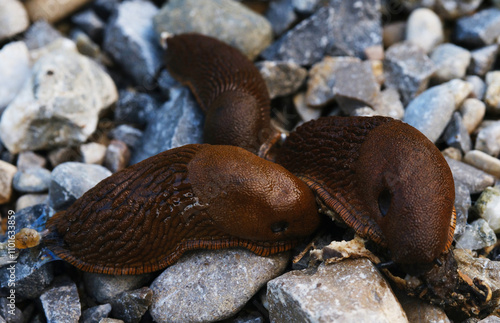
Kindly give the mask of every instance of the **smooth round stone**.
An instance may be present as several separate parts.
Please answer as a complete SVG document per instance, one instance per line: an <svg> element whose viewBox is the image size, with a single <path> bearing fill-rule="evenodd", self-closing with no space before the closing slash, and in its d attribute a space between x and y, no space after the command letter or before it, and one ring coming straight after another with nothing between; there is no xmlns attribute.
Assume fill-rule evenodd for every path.
<svg viewBox="0 0 500 323"><path fill-rule="evenodd" d="M20 1L16 0L2 0L0 3L0 41L7 39L26 30L29 25L29 20L28 15L24 6Z"/></svg>
<svg viewBox="0 0 500 323"><path fill-rule="evenodd" d="M463 123L469 134L471 134L479 125L483 119L486 111L486 107L484 103L476 98L470 98L465 100L460 108L460 110L463 119Z"/></svg>
<svg viewBox="0 0 500 323"><path fill-rule="evenodd" d="M430 57L436 66L436 70L433 78L440 82L445 82L457 78L463 78L469 65L471 57L471 53L467 50L463 48L450 43L445 43L438 46L433 50Z"/></svg>
<svg viewBox="0 0 500 323"><path fill-rule="evenodd" d="M66 17L86 4L91 2L93 0L73 0L69 1L53 0L26 0L25 3L26 8L30 17L32 21L43 20L53 23L62 19Z"/></svg>
<svg viewBox="0 0 500 323"><path fill-rule="evenodd" d="M460 149L453 147L449 147L445 149L442 152L443 155L452 159L460 161L462 160L462 153Z"/></svg>
<svg viewBox="0 0 500 323"><path fill-rule="evenodd" d="M444 37L443 26L439 16L431 10L426 8L420 8L413 11L408 18L406 32L406 40L411 42L419 46L427 53L443 41Z"/></svg>
<svg viewBox="0 0 500 323"><path fill-rule="evenodd" d="M16 212L25 208L40 204L48 204L48 194L25 194L18 198L16 202Z"/></svg>
<svg viewBox="0 0 500 323"><path fill-rule="evenodd" d="M39 193L46 192L49 188L51 177L51 172L44 168L33 168L27 169L23 171L18 171L15 175L13 179L13 183L14 189L20 192L27 193Z"/></svg>
<svg viewBox="0 0 500 323"><path fill-rule="evenodd" d="M500 189L497 187L487 187L481 194L474 206L474 210L478 213L479 216L487 221L490 226L496 233L500 233L500 212L497 211L500 210Z"/></svg>
<svg viewBox="0 0 500 323"><path fill-rule="evenodd" d="M45 168L47 164L47 160L43 157L31 151L23 151L25 152L21 152L18 156L17 162L17 166L19 171L23 171L28 169L38 167Z"/></svg>
<svg viewBox="0 0 500 323"><path fill-rule="evenodd" d="M461 249L478 250L495 244L497 240L495 233L486 220L482 219L479 219L466 226L463 234L457 239L456 244L456 249Z"/></svg>
<svg viewBox="0 0 500 323"><path fill-rule="evenodd" d="M483 99L486 89L486 85L484 81L479 77L475 75L470 75L465 78L466 82L472 84L473 88L472 93L472 97L481 100Z"/></svg>
<svg viewBox="0 0 500 323"><path fill-rule="evenodd" d="M2 160L0 160L0 205L5 203L9 201L13 192L12 187L12 182L15 175L17 171L17 167L13 165Z"/></svg>
<svg viewBox="0 0 500 323"><path fill-rule="evenodd" d="M500 160L485 153L481 151L477 150L473 150L466 153L464 157L464 161L469 164L488 173L493 175L498 178L500 178Z"/></svg>
<svg viewBox="0 0 500 323"><path fill-rule="evenodd" d="M106 152L106 147L105 145L94 142L90 142L90 143L83 144L79 147L82 158L82 161L87 164L97 164L101 165L103 163Z"/></svg>
<svg viewBox="0 0 500 323"><path fill-rule="evenodd" d="M488 110L493 113L500 113L500 71L495 71L486 73L486 85L485 102L488 106Z"/></svg>
<svg viewBox="0 0 500 323"><path fill-rule="evenodd" d="M475 145L475 149L482 151L489 155L494 156L498 156L500 153L500 121L495 121L490 124L485 126L480 129L477 135Z"/></svg>
<svg viewBox="0 0 500 323"><path fill-rule="evenodd" d="M375 106L374 110L375 110L376 114L380 115L387 116L397 119L403 119L405 111L402 103L400 97L399 93L396 89L392 88L387 88L380 92L379 101Z"/></svg>
<svg viewBox="0 0 500 323"><path fill-rule="evenodd" d="M307 70L292 62L274 61L261 61L256 64L256 66L259 70L267 86L269 93L271 99L292 94L297 91L299 87L303 84L307 76Z"/></svg>
<svg viewBox="0 0 500 323"><path fill-rule="evenodd" d="M112 275L83 272L83 279L87 293L99 303L107 303L116 298L120 294L127 291L131 291L142 287L150 282L152 277L152 274L130 275Z"/></svg>
<svg viewBox="0 0 500 323"><path fill-rule="evenodd" d="M5 45L0 51L0 113L15 97L22 87L25 81L30 74L30 68L29 53L25 43L21 41L17 41Z"/></svg>

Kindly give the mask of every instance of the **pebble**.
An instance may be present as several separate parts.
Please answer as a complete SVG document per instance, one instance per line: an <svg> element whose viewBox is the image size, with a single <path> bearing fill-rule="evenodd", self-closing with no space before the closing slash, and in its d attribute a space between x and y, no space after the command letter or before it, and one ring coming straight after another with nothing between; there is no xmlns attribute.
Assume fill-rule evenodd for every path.
<svg viewBox="0 0 500 323"><path fill-rule="evenodd" d="M224 249L211 251L202 250L191 253L183 257L176 263L165 270L150 286L154 293L153 302L150 309L151 316L155 322L201 322L221 320L233 316L248 302L253 295L271 279L277 276L285 270L289 257L289 253L282 253L268 257L260 257L245 249Z"/></svg>
<svg viewBox="0 0 500 323"><path fill-rule="evenodd" d="M142 160L157 154L163 151L188 144L197 143L202 143L203 133L204 115L202 111L195 101L189 90L185 87L180 88L172 88L170 100L152 114L149 122L138 145L134 148L134 152L131 159L131 164L134 164Z"/></svg>
<svg viewBox="0 0 500 323"><path fill-rule="evenodd" d="M217 38L239 49L251 60L255 59L272 41L272 31L271 24L262 16L252 11L248 8L241 4L231 0L209 0L201 2L197 0L170 0L163 6L158 14L154 18L154 26L158 36L165 32L172 34L176 34L188 32L196 32Z"/></svg>
<svg viewBox="0 0 500 323"><path fill-rule="evenodd" d="M481 100L483 99L486 89L486 85L484 81L479 77L475 75L469 75L471 76L466 76L465 81L473 85L473 89L471 97Z"/></svg>
<svg viewBox="0 0 500 323"><path fill-rule="evenodd" d="M356 322L408 322L406 315L394 295L389 285L370 261L366 259L357 259L353 260L349 259L329 265L322 264L316 269L309 269L289 272L273 280L268 283L267 296L269 304L270 322L351 322L354 317Z"/></svg>
<svg viewBox="0 0 500 323"><path fill-rule="evenodd" d="M463 16L469 15L475 11L481 4L484 0L436 0L434 7L434 9L439 16L445 19L454 20Z"/></svg>
<svg viewBox="0 0 500 323"><path fill-rule="evenodd" d="M16 191L24 193L42 193L47 191L49 187L51 179L51 172L45 168L35 167L37 168L32 168L21 171L17 171L13 179L13 186Z"/></svg>
<svg viewBox="0 0 500 323"><path fill-rule="evenodd" d="M454 204L456 212L456 219L455 236L462 235L464 231L467 224L469 209L472 203L469 189L466 185L460 182L455 182L455 202Z"/></svg>
<svg viewBox="0 0 500 323"><path fill-rule="evenodd" d="M471 54L468 50L450 43L446 43L437 46L432 52L430 57L434 63L436 70L433 79L440 83L448 81L457 78L463 78L465 75L471 59Z"/></svg>
<svg viewBox="0 0 500 323"><path fill-rule="evenodd" d="M63 163L71 161L79 161L82 159L79 150L73 147L63 147L61 148L55 149L49 152L48 157L49 161L53 168Z"/></svg>
<svg viewBox="0 0 500 323"><path fill-rule="evenodd" d="M321 2L321 0L291 0L292 4L295 10L300 13L305 14L311 14L316 10L318 6Z"/></svg>
<svg viewBox="0 0 500 323"><path fill-rule="evenodd" d="M17 171L17 167L13 165L2 160L0 160L0 205L6 203L10 201L13 190L12 189L12 182L15 175Z"/></svg>
<svg viewBox="0 0 500 323"><path fill-rule="evenodd" d="M15 205L16 212L18 212L23 209L36 205L41 204L48 204L48 194L27 194L20 196L16 201L16 207Z"/></svg>
<svg viewBox="0 0 500 323"><path fill-rule="evenodd" d="M460 161L462 160L462 153L460 149L453 147L448 147L442 151L442 154L447 157Z"/></svg>
<svg viewBox="0 0 500 323"><path fill-rule="evenodd" d="M473 208L476 213L482 218L487 221L489 225L496 233L500 233L500 188L496 187L487 187L481 194L475 203Z"/></svg>
<svg viewBox="0 0 500 323"><path fill-rule="evenodd" d="M420 8L411 12L406 25L406 40L418 46L426 53L428 53L439 44L443 42L444 36L443 25L438 15L428 8Z"/></svg>
<svg viewBox="0 0 500 323"><path fill-rule="evenodd" d="M490 8L488 9L482 10L470 16L464 17L457 20L455 31L455 39L457 42L466 44L472 46L484 46L493 44L500 35L500 9L496 8Z"/></svg>
<svg viewBox="0 0 500 323"><path fill-rule="evenodd" d="M402 103L400 97L399 93L396 89L392 88L387 88L380 92L378 103L377 101L374 108L377 115L388 116L397 119L403 119L405 111Z"/></svg>
<svg viewBox="0 0 500 323"><path fill-rule="evenodd" d="M307 70L292 62L274 61L261 61L256 64L256 66L259 70L266 84L271 99L278 97L286 96L296 92L304 82L307 76Z"/></svg>
<svg viewBox="0 0 500 323"><path fill-rule="evenodd" d="M106 318L102 319L99 323L124 323L124 321L122 320L110 318Z"/></svg>
<svg viewBox="0 0 500 323"><path fill-rule="evenodd" d="M40 297L40 301L44 312L48 322L77 322L81 315L81 306L77 288L74 282L69 282L71 283L53 287L46 290Z"/></svg>
<svg viewBox="0 0 500 323"><path fill-rule="evenodd" d="M95 306L88 308L83 311L82 315L81 320L82 323L100 323L102 319L107 318L108 316L111 312L112 308L110 304L105 304L101 305Z"/></svg>
<svg viewBox="0 0 500 323"><path fill-rule="evenodd" d="M96 164L100 165L104 162L104 158L106 153L106 146L102 144L94 142L83 144L79 147L82 158L82 162L88 164Z"/></svg>
<svg viewBox="0 0 500 323"><path fill-rule="evenodd" d="M44 20L38 20L33 23L30 27L24 34L24 41L30 51L36 49L44 47L63 37L63 35L50 24Z"/></svg>
<svg viewBox="0 0 500 323"><path fill-rule="evenodd" d="M117 122L134 124L142 127L146 125L148 121L148 117L156 111L159 107L159 102L151 96L145 93L137 92L130 90L121 90L119 93L119 99L116 105L114 117Z"/></svg>
<svg viewBox="0 0 500 323"><path fill-rule="evenodd" d="M404 41L406 37L406 25L407 25L406 21L396 21L398 22L393 22L386 24L383 28L383 43L385 48L388 48L393 45L400 42Z"/></svg>
<svg viewBox="0 0 500 323"><path fill-rule="evenodd" d="M442 135L442 139L446 142L448 146L454 147L459 149L465 153L469 152L472 147L471 139L463 122L461 114L456 111L453 114L451 119L444 131Z"/></svg>
<svg viewBox="0 0 500 323"><path fill-rule="evenodd" d="M28 15L24 6L23 3L17 0L2 0L0 3L0 42L1 42L20 33L24 31L28 28L30 23L29 20Z"/></svg>
<svg viewBox="0 0 500 323"><path fill-rule="evenodd" d="M295 105L296 110L303 122L307 122L318 118L321 116L322 110L316 108L312 108L307 105L306 95L304 92L300 92L293 97L294 107Z"/></svg>
<svg viewBox="0 0 500 323"><path fill-rule="evenodd" d="M0 300L0 323L23 323L29 321L24 316L23 312L15 305L15 299L3 297ZM13 302L14 304L10 303Z"/></svg>
<svg viewBox="0 0 500 323"><path fill-rule="evenodd" d="M112 139L116 139L123 142L130 148L132 148L136 146L140 140L143 134L140 130L131 126L123 124L111 130L108 134Z"/></svg>
<svg viewBox="0 0 500 323"><path fill-rule="evenodd" d="M495 61L497 55L499 51L499 44L492 44L494 45L487 46L471 51L471 60L470 64L468 68L468 73L473 75L484 76L487 72L491 70Z"/></svg>
<svg viewBox="0 0 500 323"><path fill-rule="evenodd" d="M87 293L100 304L108 303L122 292L135 290L147 284L151 281L152 275L150 274L134 275L125 275L121 276L115 275L100 274L84 272L83 275L83 279Z"/></svg>
<svg viewBox="0 0 500 323"><path fill-rule="evenodd" d="M25 150L47 149L55 146L68 145L84 141L95 131L98 120L99 112L115 102L118 97L115 85L109 76L96 63L84 56L70 50L57 50L41 57L33 66L32 74L12 103L5 109L0 122L0 135L3 143L12 154Z"/></svg>
<svg viewBox="0 0 500 323"><path fill-rule="evenodd" d="M71 22L74 24L89 36L92 40L97 41L102 40L103 35L105 26L105 23L101 19L95 12L94 10L88 9L75 14L71 18Z"/></svg>
<svg viewBox="0 0 500 323"><path fill-rule="evenodd" d="M460 113L462 114L463 124L470 135L479 125L483 119L486 111L486 107L484 103L480 100L473 98L469 98L464 101L460 108Z"/></svg>
<svg viewBox="0 0 500 323"><path fill-rule="evenodd" d="M105 178L111 175L110 171L102 166L75 162L66 162L55 167L52 172L49 193L49 205L57 211L66 209L68 207L88 190L93 187L99 182Z"/></svg>
<svg viewBox="0 0 500 323"><path fill-rule="evenodd" d="M477 322L478 323L500 323L500 319L499 317L494 315L491 315Z"/></svg>
<svg viewBox="0 0 500 323"><path fill-rule="evenodd" d="M110 17L118 8L121 2L120 0L94 0L92 4L92 9L105 21L107 21Z"/></svg>
<svg viewBox="0 0 500 323"><path fill-rule="evenodd" d="M471 194L476 194L481 192L489 186L492 186L495 182L495 178L491 175L474 167L460 161L459 161L445 157L452 172L455 183L461 183L465 185Z"/></svg>
<svg viewBox="0 0 500 323"><path fill-rule="evenodd" d="M461 249L478 250L495 244L497 240L495 233L492 229L484 219L479 219L466 226L464 233L456 240L456 248Z"/></svg>
<svg viewBox="0 0 500 323"><path fill-rule="evenodd" d="M395 88L401 93L403 104L408 104L413 98L426 89L430 79L435 70L435 67L432 61L418 46L408 42L394 44L386 51L384 63L385 86Z"/></svg>
<svg viewBox="0 0 500 323"><path fill-rule="evenodd" d="M407 296L406 294L402 293L397 293L398 298L407 316L409 322L420 323L428 322L437 323L451 323L444 310L440 307L436 305L431 304L416 297Z"/></svg>
<svg viewBox="0 0 500 323"><path fill-rule="evenodd" d="M482 151L492 156L498 156L500 153L500 121L495 121L488 125L479 129L477 136L476 135L475 149Z"/></svg>
<svg viewBox="0 0 500 323"><path fill-rule="evenodd" d="M24 2L25 6L31 20L31 21L44 20L50 23L56 22L68 16L80 8L87 4L93 0L74 0L70 1L50 0L28 0Z"/></svg>
<svg viewBox="0 0 500 323"><path fill-rule="evenodd" d="M500 71L493 71L486 74L486 87L485 100L484 100L487 105L488 111L496 114L500 114Z"/></svg>
<svg viewBox="0 0 500 323"><path fill-rule="evenodd" d="M23 171L31 168L38 167L45 168L47 164L47 160L43 157L42 156L31 151L25 151L18 154L17 165L19 171Z"/></svg>
<svg viewBox="0 0 500 323"><path fill-rule="evenodd" d="M149 83L160 69L162 60L162 52L157 40L154 30L152 19L159 11L152 3L138 0L134 0L121 3L111 18L106 27L104 35L103 49L111 55L123 68L125 72L132 76L138 86L148 87Z"/></svg>
<svg viewBox="0 0 500 323"><path fill-rule="evenodd" d="M116 296L110 303L112 307L112 316L115 318L120 319L128 323L139 322L152 303L153 291L146 287L137 290L129 291L125 291Z"/></svg>
<svg viewBox="0 0 500 323"><path fill-rule="evenodd" d="M131 155L130 151L128 147L124 142L119 140L113 139L107 147L105 156L104 165L107 168L113 173L125 168L128 164L130 160L130 155Z"/></svg>
<svg viewBox="0 0 500 323"><path fill-rule="evenodd" d="M29 53L26 44L22 41L17 41L6 44L0 51L0 114L15 97L22 87L25 81L30 76L30 70Z"/></svg>
<svg viewBox="0 0 500 323"><path fill-rule="evenodd" d="M500 178L500 160L485 153L481 151L477 150L472 150L465 154L464 158L464 162L465 162L475 167L495 176L495 177Z"/></svg>
<svg viewBox="0 0 500 323"><path fill-rule="evenodd" d="M269 7L264 15L271 24L274 35L278 36L290 28L293 23L297 20L297 16L294 10L292 2L294 0L277 0L269 3Z"/></svg>

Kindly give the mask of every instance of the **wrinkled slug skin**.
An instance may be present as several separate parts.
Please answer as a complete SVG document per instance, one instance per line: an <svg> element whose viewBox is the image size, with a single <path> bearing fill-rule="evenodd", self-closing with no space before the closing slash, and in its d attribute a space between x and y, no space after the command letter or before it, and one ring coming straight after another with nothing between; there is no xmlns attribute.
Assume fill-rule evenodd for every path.
<svg viewBox="0 0 500 323"><path fill-rule="evenodd" d="M201 107L206 113L204 136L205 143L224 145L235 145L256 153L267 138L271 131L270 120L270 100L266 85L259 71L249 59L236 49L214 38L192 33L188 33L168 38L165 59L167 69L174 78L191 89Z"/></svg>
<svg viewBox="0 0 500 323"><path fill-rule="evenodd" d="M175 262L185 251L198 248L215 249L238 246L246 248L260 255L268 255L290 249L298 240L311 234L320 223L314 195L307 185L279 165L266 161L239 147L203 145L188 145L161 153L123 170L103 180L77 200L70 208L53 216L47 224L50 234L45 240L46 246L63 259L84 271L112 274L138 274L159 270Z"/></svg>
<svg viewBox="0 0 500 323"><path fill-rule="evenodd" d="M447 163L438 149L424 135L414 128L400 121L385 117L326 117L304 124L289 136L277 157L277 162L305 181L328 207L338 213L343 220L359 234L387 247L394 261L400 263L425 263L430 262L449 249L452 243L455 223L454 202L454 181Z"/></svg>

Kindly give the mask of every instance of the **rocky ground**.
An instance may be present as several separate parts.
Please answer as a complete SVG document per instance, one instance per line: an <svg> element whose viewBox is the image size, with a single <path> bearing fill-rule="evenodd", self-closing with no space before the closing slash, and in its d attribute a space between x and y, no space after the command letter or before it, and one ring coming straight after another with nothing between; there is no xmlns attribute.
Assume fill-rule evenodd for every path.
<svg viewBox="0 0 500 323"><path fill-rule="evenodd" d="M445 155L455 179L457 222L453 251L441 266L420 277L407 276L401 269L380 270L367 258L332 261L328 255L346 247L328 243L353 235L349 230L332 223L328 233L316 237L314 255L292 265L289 260L303 249L263 258L241 249L192 252L161 273L132 276L113 276L84 273L58 260L39 247L19 252L15 272L15 308L9 283L10 274L5 243L2 247L0 261L0 322L203 322L207 321L244 322L324 322L353 320L357 322L497 322L500 305L500 252L497 241L500 225L500 0L299 0L251 1L219 0L119 1L1 0L0 5L0 209L2 213L2 241L6 240L8 214L16 213L16 231L26 226L41 230L47 217L67 207L102 179L123 168L162 151L187 144L202 142L203 114L188 89L181 86L163 69L161 35L195 31L214 36L235 46L256 63L267 84L272 100L272 118L282 129L290 131L303 122L327 115L384 115L403 120L423 132Z"/></svg>

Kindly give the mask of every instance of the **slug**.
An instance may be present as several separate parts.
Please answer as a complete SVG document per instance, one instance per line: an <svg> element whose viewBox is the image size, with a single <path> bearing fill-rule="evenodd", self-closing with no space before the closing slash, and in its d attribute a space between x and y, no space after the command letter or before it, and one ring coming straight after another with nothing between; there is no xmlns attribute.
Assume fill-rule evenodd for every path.
<svg viewBox="0 0 500 323"><path fill-rule="evenodd" d="M166 66L171 75L180 82L190 88L200 106L206 113L204 129L204 142L219 145L232 145L241 147L261 156L269 147L268 141L277 137L277 133L270 125L270 99L266 85L260 73L251 61L238 50L214 38L194 33L188 33L167 38L167 46L165 57Z"/></svg>
<svg viewBox="0 0 500 323"><path fill-rule="evenodd" d="M388 249L392 260L397 263L406 264L431 262L451 247L455 227L454 194L454 182L449 166L436 146L416 129L400 121L385 117L324 117L304 124L289 136L277 156L276 161L307 183L327 208L334 211L361 236L370 239Z"/></svg>
<svg viewBox="0 0 500 323"><path fill-rule="evenodd" d="M47 223L48 234L44 241L47 247L64 260L84 271L111 274L140 274L162 269L174 263L186 251L199 248L216 249L231 247L244 247L259 255L265 256L290 249L301 239L311 234L318 226L320 220L314 195L307 185L281 166L265 160L239 147L194 144L168 150L122 170L103 180L81 197L67 210L55 214Z"/></svg>

